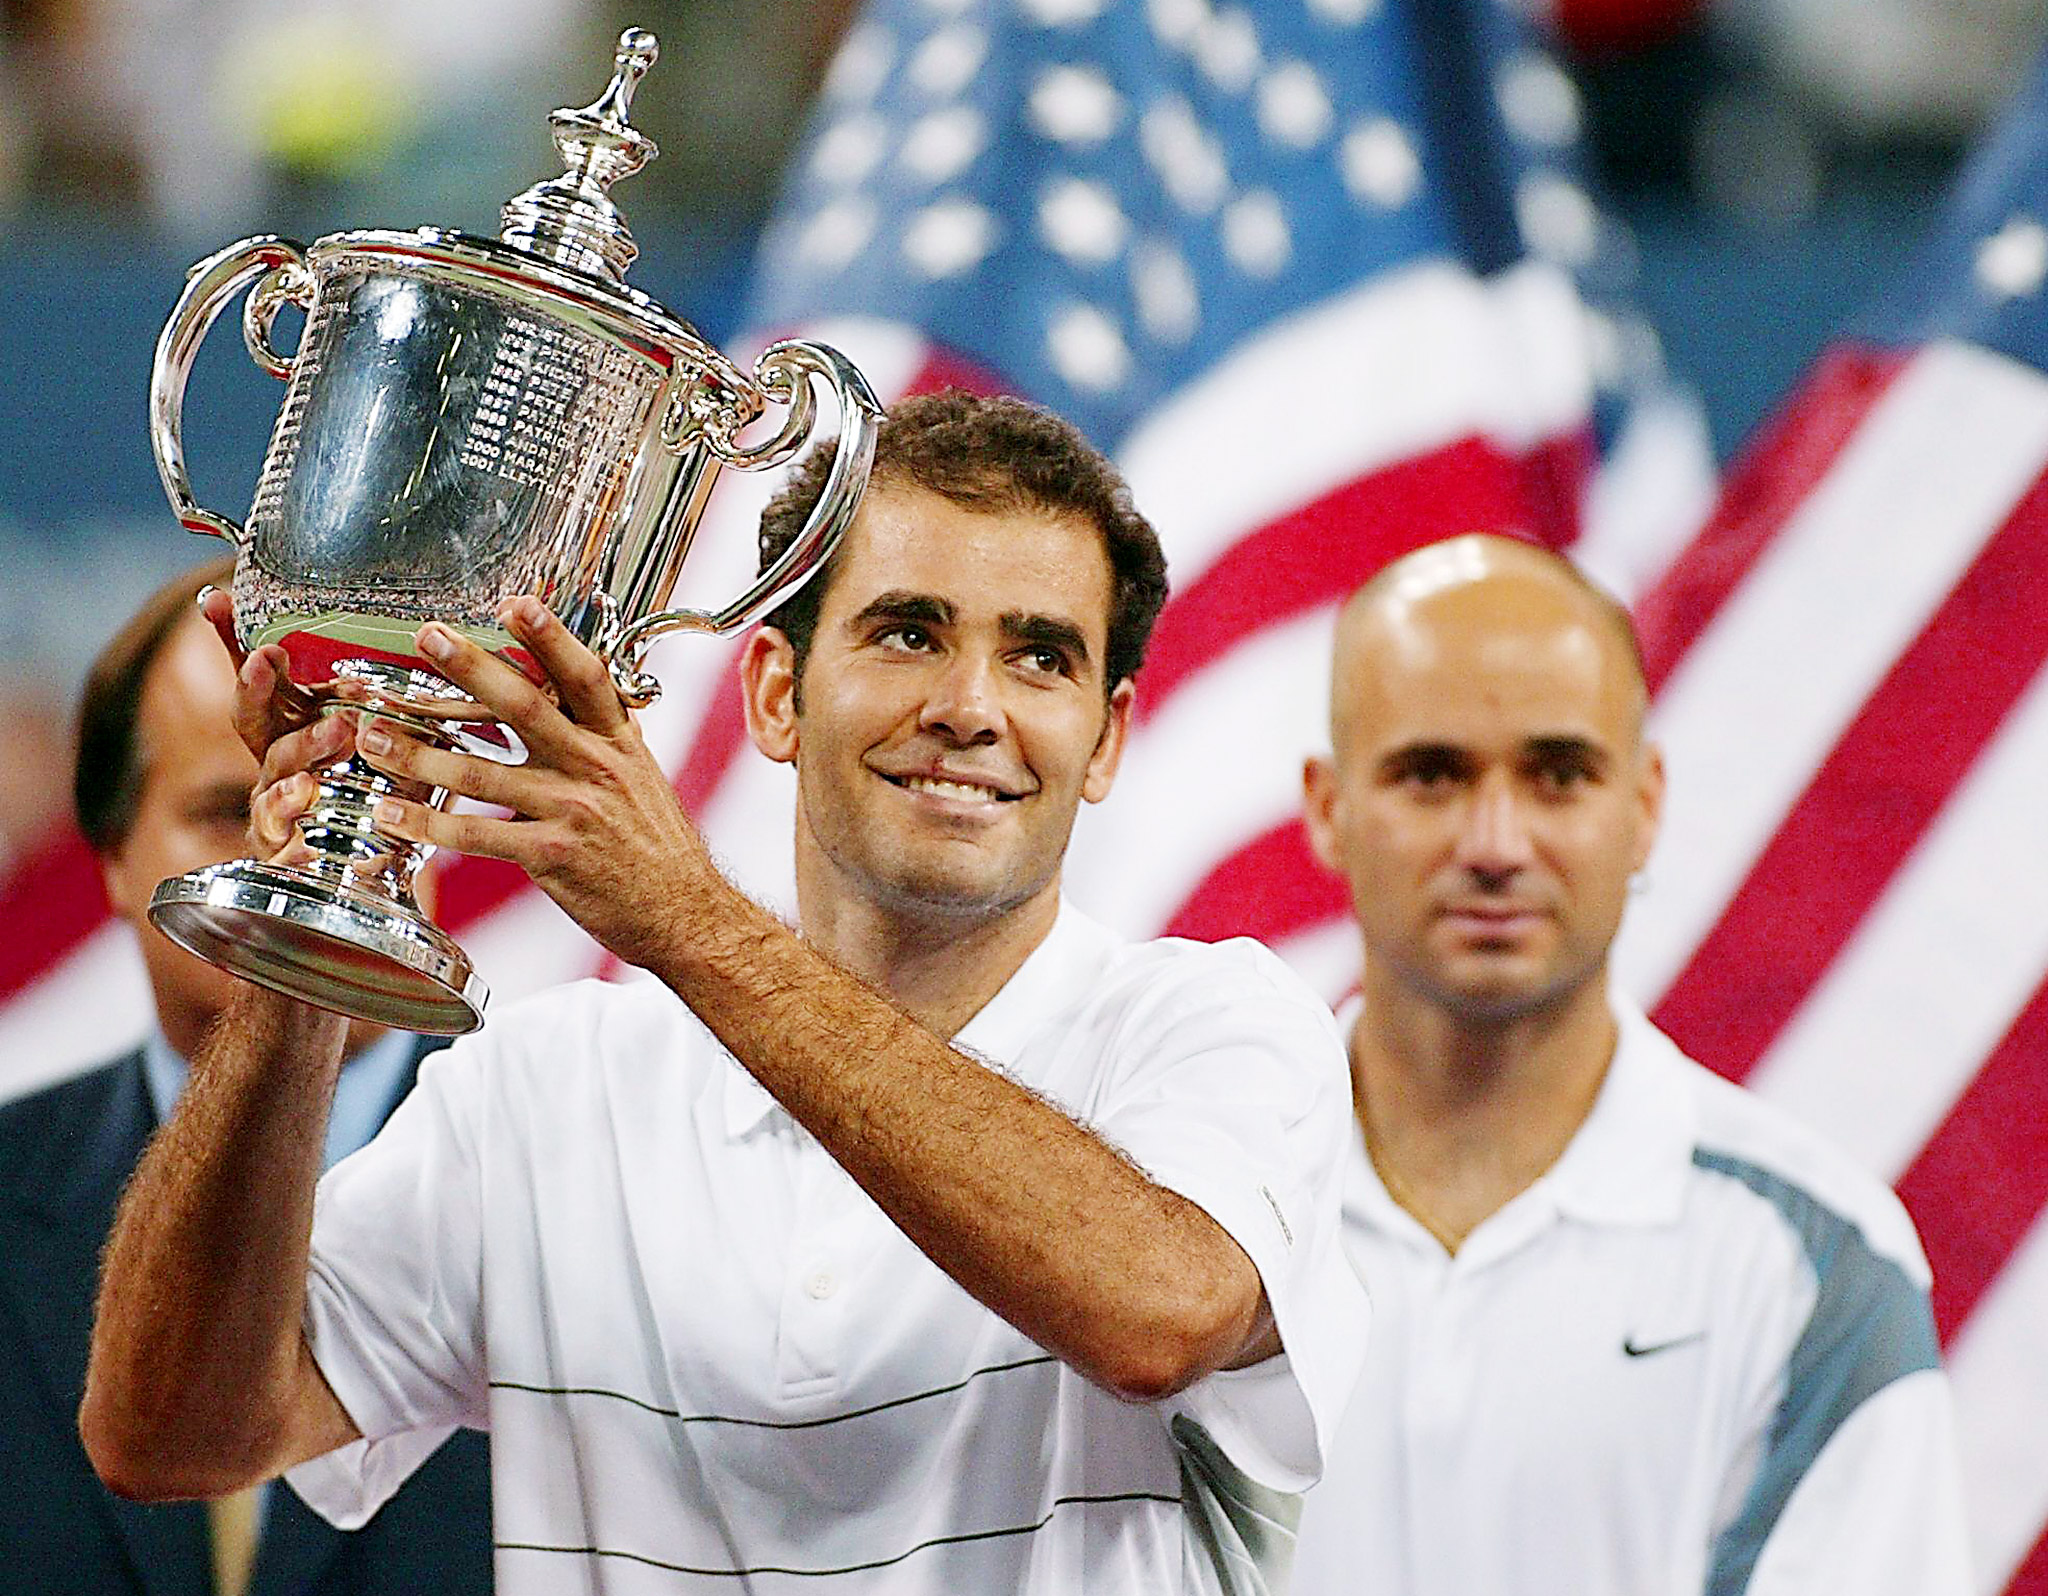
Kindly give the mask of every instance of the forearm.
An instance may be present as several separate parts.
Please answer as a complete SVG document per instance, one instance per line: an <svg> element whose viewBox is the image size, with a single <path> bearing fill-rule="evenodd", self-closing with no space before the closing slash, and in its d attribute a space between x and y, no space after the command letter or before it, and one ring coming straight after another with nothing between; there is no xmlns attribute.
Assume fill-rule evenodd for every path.
<svg viewBox="0 0 2048 1596"><path fill-rule="evenodd" d="M294 1433L305 1430L308 1381L325 1390L306 1356L301 1331L313 1203L326 1119L341 1060L346 1021L250 986L201 1049L180 1107L151 1145L123 1199L107 1249L80 1423L93 1464L118 1491L149 1496L214 1494L269 1475L291 1460Z"/></svg>
<svg viewBox="0 0 2048 1596"><path fill-rule="evenodd" d="M1137 1399L1160 1397L1242 1357L1269 1329L1258 1273L1239 1246L1201 1208L1157 1184L1092 1132L1023 1087L955 1050L734 892L683 930L678 957L658 972L907 1235L964 1289L1033 1339L1110 1390Z"/></svg>

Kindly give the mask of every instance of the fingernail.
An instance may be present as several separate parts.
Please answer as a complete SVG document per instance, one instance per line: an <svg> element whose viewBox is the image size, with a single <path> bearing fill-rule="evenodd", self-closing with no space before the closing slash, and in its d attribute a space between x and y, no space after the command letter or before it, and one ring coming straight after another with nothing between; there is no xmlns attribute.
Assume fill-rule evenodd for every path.
<svg viewBox="0 0 2048 1596"><path fill-rule="evenodd" d="M399 801L387 798L378 801L375 807L375 818L382 823L393 824L400 822L404 816L404 807Z"/></svg>
<svg viewBox="0 0 2048 1596"><path fill-rule="evenodd" d="M386 754L390 752L393 745L391 737L381 729L374 727L363 732L360 737L360 746L372 754Z"/></svg>
<svg viewBox="0 0 2048 1596"><path fill-rule="evenodd" d="M452 636L437 624L430 624L420 630L417 638L418 646L429 658L443 662L453 654L455 645Z"/></svg>
<svg viewBox="0 0 2048 1596"><path fill-rule="evenodd" d="M550 611L535 598L528 596L518 600L518 610L521 620L530 627L539 628L547 624L550 618Z"/></svg>

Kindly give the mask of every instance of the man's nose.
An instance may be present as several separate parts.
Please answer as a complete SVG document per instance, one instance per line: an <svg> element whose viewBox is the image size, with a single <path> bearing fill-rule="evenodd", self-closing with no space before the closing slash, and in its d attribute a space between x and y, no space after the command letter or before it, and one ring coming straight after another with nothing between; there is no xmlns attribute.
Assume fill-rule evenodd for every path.
<svg viewBox="0 0 2048 1596"><path fill-rule="evenodd" d="M1000 734L1002 715L992 663L963 651L946 658L926 697L920 719L920 729L946 737L960 746L994 742Z"/></svg>
<svg viewBox="0 0 2048 1596"><path fill-rule="evenodd" d="M1458 840L1458 863L1475 875L1502 881L1529 864L1533 851L1527 811L1512 779L1506 773L1489 773L1476 787L1466 810Z"/></svg>

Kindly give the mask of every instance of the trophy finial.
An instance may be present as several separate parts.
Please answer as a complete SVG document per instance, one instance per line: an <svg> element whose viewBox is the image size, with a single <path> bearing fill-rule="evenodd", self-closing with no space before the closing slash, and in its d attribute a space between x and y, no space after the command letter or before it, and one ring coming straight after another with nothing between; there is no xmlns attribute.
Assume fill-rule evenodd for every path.
<svg viewBox="0 0 2048 1596"><path fill-rule="evenodd" d="M628 122L633 92L658 57L658 41L650 31L630 27L621 34L614 54L615 72L605 92L588 107L558 109L549 117L555 144L567 168L562 175L534 186L509 202L503 209L501 237L505 243L597 275L620 281L639 251L608 192L613 183L636 172L659 153L653 140Z"/></svg>

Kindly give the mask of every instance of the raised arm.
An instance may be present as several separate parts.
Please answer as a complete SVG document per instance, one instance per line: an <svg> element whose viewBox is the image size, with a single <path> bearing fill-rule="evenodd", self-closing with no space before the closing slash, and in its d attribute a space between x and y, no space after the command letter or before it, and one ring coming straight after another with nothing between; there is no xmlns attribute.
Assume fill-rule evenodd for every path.
<svg viewBox="0 0 2048 1596"><path fill-rule="evenodd" d="M514 861L608 949L664 979L930 1258L993 1311L1105 1388L1135 1401L1165 1397L1217 1369L1266 1357L1279 1348L1257 1270L1233 1238L1197 1205L1157 1183L1061 1110L960 1053L738 893L719 874L597 662L550 614L535 605L509 607L502 619L551 673L566 713L510 668L442 628L421 633L446 673L517 729L531 752L525 767L506 767L423 746L380 724L364 728L362 752L383 768L514 810L513 818L435 812L395 802L379 810L379 825L397 835Z"/></svg>
<svg viewBox="0 0 2048 1596"><path fill-rule="evenodd" d="M1257 1360L1279 1349L1258 1274L1237 1242L1194 1203L1158 1184L1061 1110L957 1051L798 938L713 873L686 893L687 910L659 974L917 1245L978 1300L1097 1383L1130 1401L1162 1399L1219 1368Z"/></svg>
<svg viewBox="0 0 2048 1596"><path fill-rule="evenodd" d="M149 1148L123 1198L106 1252L80 1428L95 1469L121 1495L149 1498L208 1496L236 1489L354 1438L354 1428L313 1364L301 1336L313 1191L320 1169L324 1129L343 1052L346 1021L247 986L200 1050L180 1106ZM305 784L292 773L345 747L352 730L338 721L307 727L285 707L278 659L268 651L238 661L237 728L266 767L251 812L258 851L284 859ZM208 617L223 626L226 600L217 595Z"/></svg>

